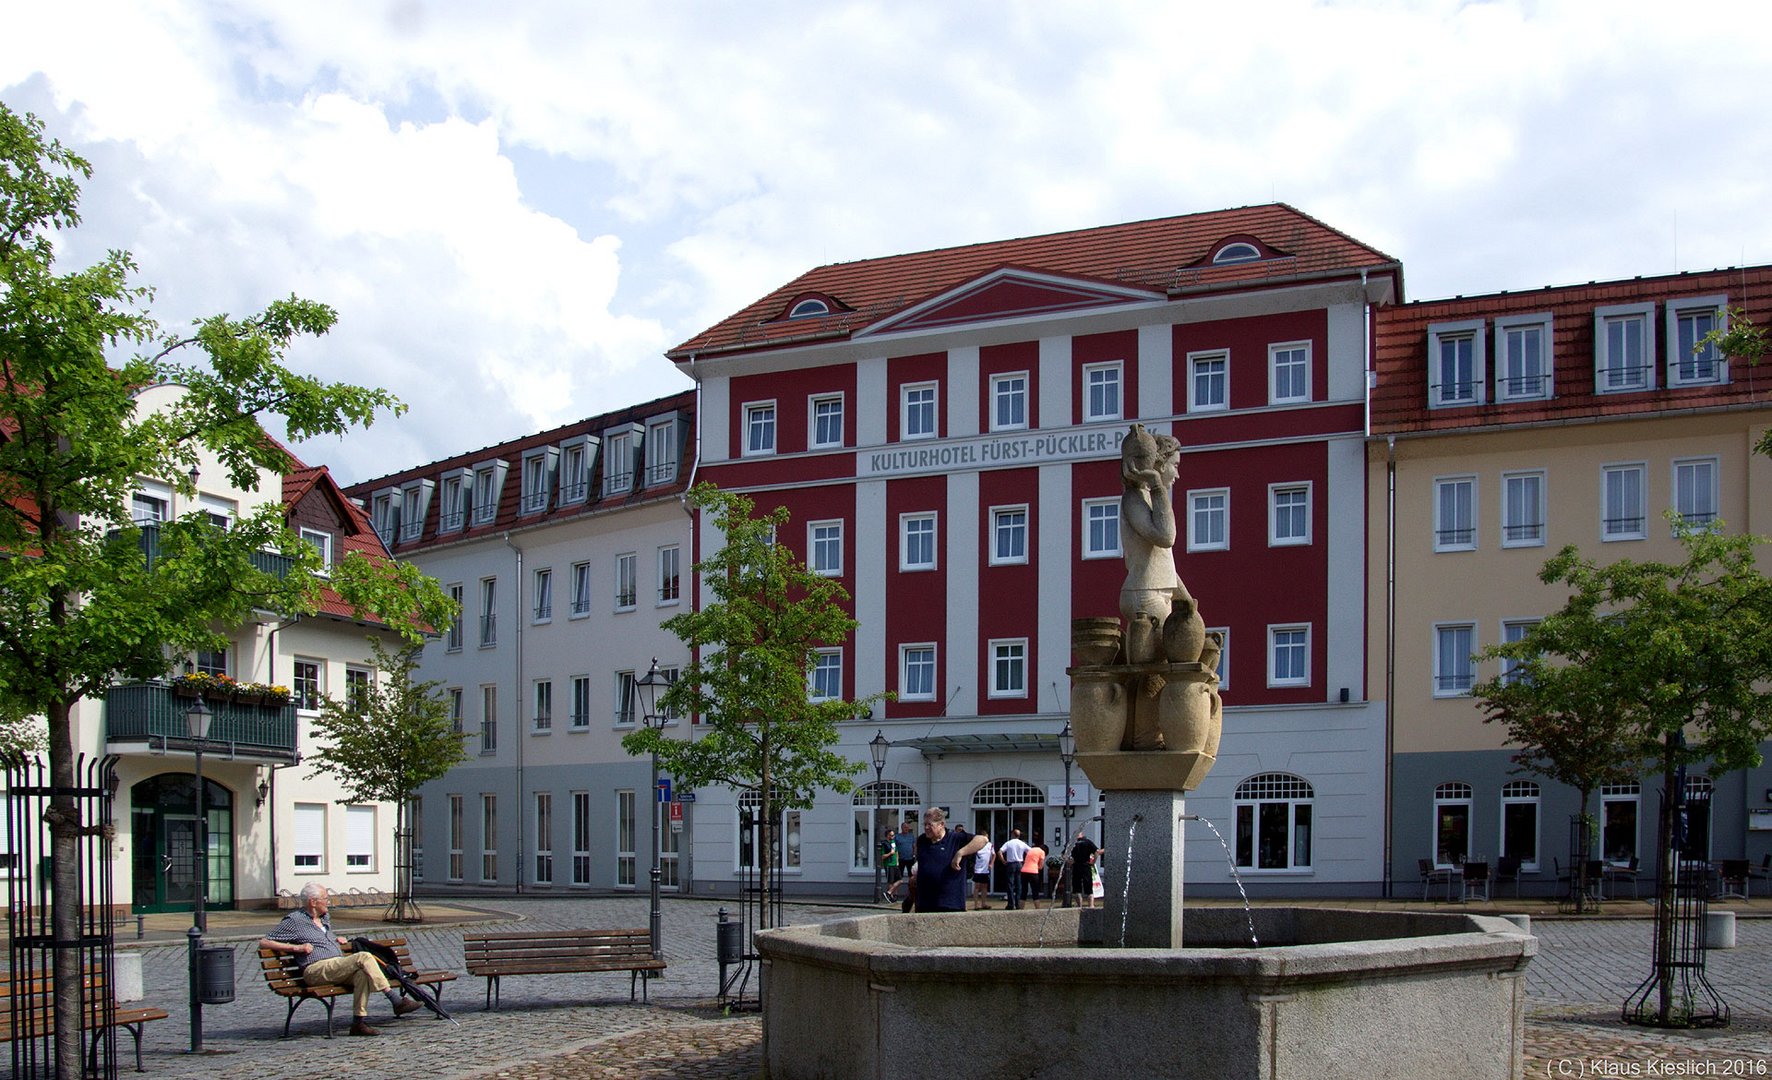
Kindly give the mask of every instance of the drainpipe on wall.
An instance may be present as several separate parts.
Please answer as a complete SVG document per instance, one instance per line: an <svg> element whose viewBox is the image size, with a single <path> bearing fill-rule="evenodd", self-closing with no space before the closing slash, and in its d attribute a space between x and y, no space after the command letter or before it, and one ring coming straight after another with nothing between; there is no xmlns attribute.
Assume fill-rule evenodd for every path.
<svg viewBox="0 0 1772 1080"><path fill-rule="evenodd" d="M515 553L516 564L515 613L516 639L513 699L516 706L514 732L516 751L515 785L516 789L516 864L514 878L516 894L522 894L524 877L524 814L523 785L525 732L522 727L524 698L522 694L523 658L523 549L513 542L510 532L503 534L504 543Z"/></svg>
<svg viewBox="0 0 1772 1080"><path fill-rule="evenodd" d="M699 609L699 575L693 568L699 561L699 541L696 514L688 502L687 491L694 488L699 467L701 434L702 383L694 374L696 363L693 354L688 361L694 383L695 405L695 420L692 426L692 443L690 449L690 466L685 495L679 496L679 504L691 522L689 582L690 610ZM679 892L686 896L695 892L693 845L695 803L690 803L684 806L683 832L678 837L679 879ZM684 737L694 739L694 724L692 716ZM699 649L691 649L691 663L699 658ZM682 839L690 836L691 842L685 845Z"/></svg>
<svg viewBox="0 0 1772 1080"><path fill-rule="evenodd" d="M1392 833L1395 741L1396 657L1396 441L1394 435L1387 438L1386 481L1386 519L1385 552L1386 557L1385 662L1383 866L1383 897L1390 898L1393 892L1392 868L1393 856L1393 837Z"/></svg>
<svg viewBox="0 0 1772 1080"><path fill-rule="evenodd" d="M274 901L277 894L278 866L277 859L277 826L275 794L276 771L283 766L273 764L270 768L270 790L266 800L267 834L270 862L270 875L269 892ZM267 636L267 667L270 683L276 683L276 645L278 636L282 630L299 622L300 615L292 615L279 623ZM299 764L299 746L296 751Z"/></svg>

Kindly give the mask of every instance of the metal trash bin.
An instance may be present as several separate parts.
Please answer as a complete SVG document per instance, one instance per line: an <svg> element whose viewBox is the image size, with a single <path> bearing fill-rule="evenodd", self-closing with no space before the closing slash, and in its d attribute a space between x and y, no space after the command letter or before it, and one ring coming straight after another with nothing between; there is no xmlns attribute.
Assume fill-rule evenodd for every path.
<svg viewBox="0 0 1772 1080"><path fill-rule="evenodd" d="M208 1005L230 1003L235 999L234 952L231 946L205 946L198 949L198 999L201 1004Z"/></svg>
<svg viewBox="0 0 1772 1080"><path fill-rule="evenodd" d="M717 961L722 966L741 962L743 958L743 945L744 923L740 921L721 921L716 923L716 931Z"/></svg>

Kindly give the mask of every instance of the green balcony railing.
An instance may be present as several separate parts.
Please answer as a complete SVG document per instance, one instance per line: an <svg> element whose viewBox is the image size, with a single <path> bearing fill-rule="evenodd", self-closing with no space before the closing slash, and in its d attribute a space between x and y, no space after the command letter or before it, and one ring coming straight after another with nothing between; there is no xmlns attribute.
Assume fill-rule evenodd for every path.
<svg viewBox="0 0 1772 1080"><path fill-rule="evenodd" d="M105 728L107 743L139 742L180 747L189 746L186 712L195 704L195 699L178 695L168 685L156 683L131 683L114 686L105 693ZM205 704L213 714L205 750L215 752L233 751L294 758L298 747L295 705L249 705L230 700L206 700Z"/></svg>
<svg viewBox="0 0 1772 1080"><path fill-rule="evenodd" d="M279 553L261 550L251 553L250 562L259 570L277 576L280 580L286 579L293 565L292 559ZM143 522L138 524L141 548L150 568L158 557L160 546L160 525L155 522Z"/></svg>

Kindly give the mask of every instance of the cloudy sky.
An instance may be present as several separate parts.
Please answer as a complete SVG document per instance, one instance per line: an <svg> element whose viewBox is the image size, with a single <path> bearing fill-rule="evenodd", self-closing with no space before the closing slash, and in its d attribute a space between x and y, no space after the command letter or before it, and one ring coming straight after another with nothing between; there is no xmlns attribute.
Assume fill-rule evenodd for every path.
<svg viewBox="0 0 1772 1080"><path fill-rule="evenodd" d="M1404 261L1411 299L1772 261L1771 4L1507 3L866 3L786 4L424 0L64 0L9 5L0 42L0 101L37 115L96 166L67 259L86 263L107 247L132 250L167 325L217 311L244 313L292 292L335 305L341 325L295 360L320 375L390 387L412 410L359 436L297 448L354 482L688 387L661 352L807 268L824 263L1281 199Z"/></svg>

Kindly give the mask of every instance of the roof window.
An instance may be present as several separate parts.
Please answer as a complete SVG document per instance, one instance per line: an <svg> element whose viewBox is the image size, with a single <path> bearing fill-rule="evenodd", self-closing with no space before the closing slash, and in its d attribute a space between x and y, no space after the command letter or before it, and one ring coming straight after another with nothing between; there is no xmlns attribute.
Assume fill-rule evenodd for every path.
<svg viewBox="0 0 1772 1080"><path fill-rule="evenodd" d="M793 319L816 317L829 314L831 309L823 299L809 298L796 303L790 310L787 317Z"/></svg>
<svg viewBox="0 0 1772 1080"><path fill-rule="evenodd" d="M1241 240L1223 244L1213 256L1211 261L1215 265L1227 265L1259 260L1263 257L1261 251L1253 244Z"/></svg>

